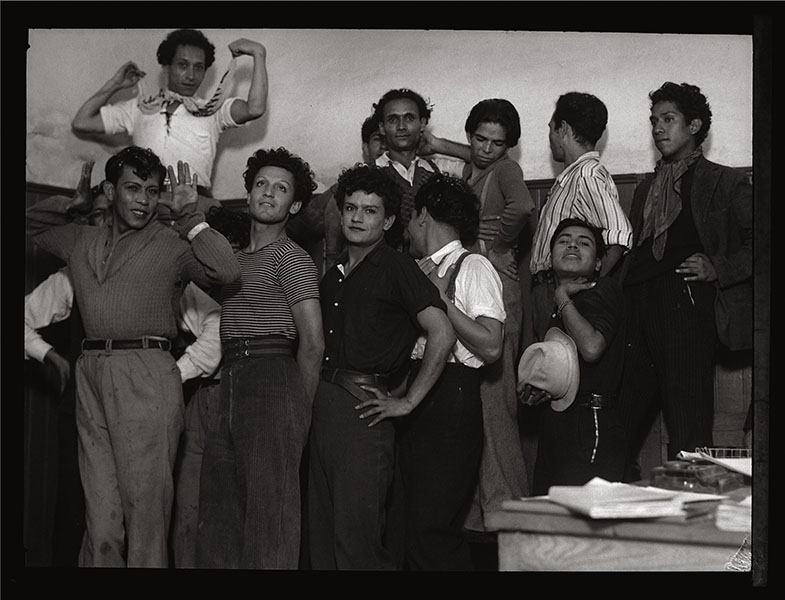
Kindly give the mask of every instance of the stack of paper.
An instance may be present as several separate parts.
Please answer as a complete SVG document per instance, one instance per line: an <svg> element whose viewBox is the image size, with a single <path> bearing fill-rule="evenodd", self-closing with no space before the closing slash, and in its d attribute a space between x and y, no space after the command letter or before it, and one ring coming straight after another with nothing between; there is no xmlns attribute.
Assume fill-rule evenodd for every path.
<svg viewBox="0 0 785 600"><path fill-rule="evenodd" d="M711 462L722 466L728 469L742 474L748 477L752 477L752 458L748 456L730 457L732 456L715 456L706 449L702 449L695 452L679 451L678 458L686 460L701 460Z"/></svg>
<svg viewBox="0 0 785 600"><path fill-rule="evenodd" d="M741 501L737 503L732 502L722 503L717 506L715 517L715 523L717 528L725 531L746 532L751 532L752 516L752 503L751 496L747 496Z"/></svg>
<svg viewBox="0 0 785 600"><path fill-rule="evenodd" d="M582 486L554 486L549 489L548 498L553 502L595 519L629 519L634 518L687 517L696 512L694 503L712 503L711 507L725 497L702 493L682 492L651 487L644 487L621 483L612 483L599 478L595 478Z"/></svg>

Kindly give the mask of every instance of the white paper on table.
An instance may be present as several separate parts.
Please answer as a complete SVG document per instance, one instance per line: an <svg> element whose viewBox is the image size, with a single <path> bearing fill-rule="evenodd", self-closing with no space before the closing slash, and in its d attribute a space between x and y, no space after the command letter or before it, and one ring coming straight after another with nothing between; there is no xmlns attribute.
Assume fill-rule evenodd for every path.
<svg viewBox="0 0 785 600"><path fill-rule="evenodd" d="M752 462L750 457L732 458L716 458L704 452L690 452L681 450L676 457L687 460L705 460L724 467L732 471L737 472L752 478Z"/></svg>
<svg viewBox="0 0 785 600"><path fill-rule="evenodd" d="M685 517L687 513L684 508L685 503L713 501L720 501L728 496L669 490L649 486L645 487L615 482L609 482L600 478L595 478L582 486L553 486L549 489L548 498L553 502L593 518L627 519L634 518Z"/></svg>

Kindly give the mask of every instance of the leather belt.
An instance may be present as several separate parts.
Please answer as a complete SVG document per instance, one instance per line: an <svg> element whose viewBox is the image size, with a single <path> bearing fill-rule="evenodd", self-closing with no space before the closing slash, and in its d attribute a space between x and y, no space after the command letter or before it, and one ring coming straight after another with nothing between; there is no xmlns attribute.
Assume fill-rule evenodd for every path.
<svg viewBox="0 0 785 600"><path fill-rule="evenodd" d="M115 350L140 349L158 349L169 352L171 348L171 341L165 338L160 338L145 336L141 338L133 339L83 339L81 345L82 351L89 350L104 350L108 352Z"/></svg>
<svg viewBox="0 0 785 600"><path fill-rule="evenodd" d="M576 396L575 403L580 406L585 406L598 409L605 408L610 408L615 397L615 396L590 393L581 393Z"/></svg>
<svg viewBox="0 0 785 600"><path fill-rule="evenodd" d="M278 335L268 335L249 338L233 339L222 344L222 352L224 364L234 361L249 357L268 356L275 355L292 356L294 352L294 340Z"/></svg>
<svg viewBox="0 0 785 600"><path fill-rule="evenodd" d="M388 393L389 376L381 374L368 374L360 372L336 368L322 367L321 372L321 380L341 386L352 395L359 400L364 401L373 396L373 394L362 389L360 386L365 385L371 385L377 387L384 393Z"/></svg>

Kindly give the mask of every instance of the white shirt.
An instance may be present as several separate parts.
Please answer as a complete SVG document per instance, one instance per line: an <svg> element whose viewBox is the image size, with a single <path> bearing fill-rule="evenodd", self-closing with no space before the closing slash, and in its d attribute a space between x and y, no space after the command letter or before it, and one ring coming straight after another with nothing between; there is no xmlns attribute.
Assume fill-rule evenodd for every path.
<svg viewBox="0 0 785 600"><path fill-rule="evenodd" d="M192 173L196 173L198 177L197 183L207 188L211 188L211 178L218 140L223 131L239 126L231 117L231 105L238 97L229 97L214 114L206 117L195 116L188 112L181 103L171 116L168 129L166 122L167 116L163 113L143 114L137 105L137 98L111 105L101 106L100 113L106 134L128 133L132 138L134 144L143 148L149 148L156 153L165 167L171 165L176 166L178 159L187 162Z"/></svg>
<svg viewBox="0 0 785 600"><path fill-rule="evenodd" d="M221 360L221 347L219 334L220 324L220 305L193 283L189 283L185 288L180 301L180 312L178 319L181 329L192 332L197 339L187 347L177 363L183 382L193 378L210 375L215 372ZM50 276L25 297L25 359L33 359L43 362L45 355L53 347L43 340L37 330L68 318L71 313L74 295L72 284L65 267Z"/></svg>
<svg viewBox="0 0 785 600"><path fill-rule="evenodd" d="M455 307L474 320L481 316L492 318L503 323L506 318L503 300L501 280L496 270L487 258L479 254L472 253L465 258L460 267L455 283ZM423 260L431 259L437 265L437 274L443 278L449 267L455 263L465 250L459 240L454 240ZM447 362L457 362L472 368L478 368L484 365L485 361L475 355L458 340L452 350ZM417 340L411 355L411 359L422 359L427 341L424 335Z"/></svg>
<svg viewBox="0 0 785 600"><path fill-rule="evenodd" d="M68 318L72 310L73 296L73 289L68 274L66 266L51 275L34 289L31 293L25 296L25 360L32 359L42 362L52 346L41 337L37 330L54 323L60 322Z"/></svg>
<svg viewBox="0 0 785 600"><path fill-rule="evenodd" d="M412 185L414 177L415 169L416 165L430 172L435 172L430 162L422 157L416 156L408 168L401 163L391 158L387 151L376 159L375 164L381 167L391 166L405 179ZM436 156L428 159L433 162L439 170L443 173L460 178L465 164L462 160Z"/></svg>

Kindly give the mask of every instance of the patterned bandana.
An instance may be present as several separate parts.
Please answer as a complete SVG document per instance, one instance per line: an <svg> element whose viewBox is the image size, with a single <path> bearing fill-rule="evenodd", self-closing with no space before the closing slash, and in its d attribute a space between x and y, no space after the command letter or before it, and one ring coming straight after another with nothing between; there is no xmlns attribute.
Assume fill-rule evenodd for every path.
<svg viewBox="0 0 785 600"><path fill-rule="evenodd" d="M233 57L209 100L196 97L187 97L168 90L160 89L156 95L147 94L143 88L144 79L140 79L139 83L138 106L141 112L145 114L153 114L166 111L171 104L177 102L181 103L188 112L196 116L209 116L215 113L222 105L227 98L232 87L234 73L237 59Z"/></svg>
<svg viewBox="0 0 785 600"><path fill-rule="evenodd" d="M698 146L691 154L680 160L672 162L666 162L661 158L654 169L656 174L649 190L644 209L642 234L638 244L640 246L649 236L653 236L652 252L657 262L663 258L667 236L667 231L680 213L682 207L680 193L682 177L688 169L702 154L702 146Z"/></svg>

